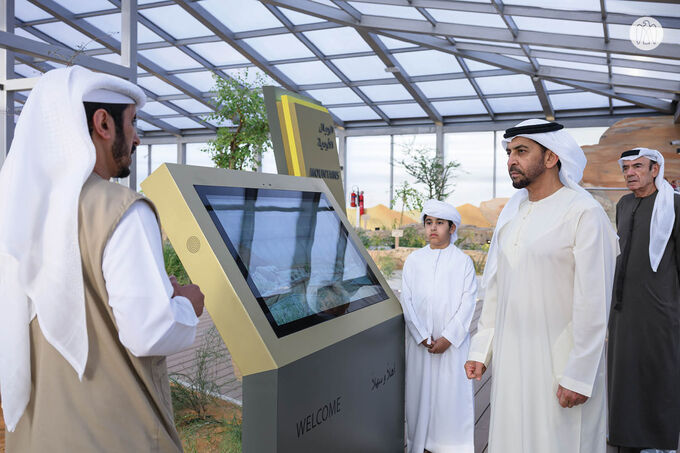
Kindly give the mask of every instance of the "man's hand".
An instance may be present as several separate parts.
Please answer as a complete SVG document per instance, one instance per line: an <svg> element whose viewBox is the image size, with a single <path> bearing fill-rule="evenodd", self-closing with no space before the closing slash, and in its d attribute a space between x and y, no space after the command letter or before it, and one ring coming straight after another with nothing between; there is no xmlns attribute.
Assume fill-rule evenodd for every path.
<svg viewBox="0 0 680 453"><path fill-rule="evenodd" d="M557 396L560 406L564 408L571 408L578 405L585 403L588 399L588 397L576 392L569 390L565 388L560 385L557 392Z"/></svg>
<svg viewBox="0 0 680 453"><path fill-rule="evenodd" d="M483 375L487 368L483 363L475 361L467 361L464 366L465 371L468 379L475 379L480 381Z"/></svg>
<svg viewBox="0 0 680 453"><path fill-rule="evenodd" d="M420 344L428 349L430 349L432 346L433 345L429 343L429 339L424 339Z"/></svg>
<svg viewBox="0 0 680 453"><path fill-rule="evenodd" d="M170 276L169 278L174 290L172 297L179 296L186 297L191 303L194 309L196 316L200 317L203 311L204 305L204 296L197 285L191 284L185 285L183 286L179 285L175 276Z"/></svg>
<svg viewBox="0 0 680 453"><path fill-rule="evenodd" d="M440 354L446 351L451 345L450 341L444 337L441 337L436 340L434 340L431 347L429 348L429 352L435 354Z"/></svg>

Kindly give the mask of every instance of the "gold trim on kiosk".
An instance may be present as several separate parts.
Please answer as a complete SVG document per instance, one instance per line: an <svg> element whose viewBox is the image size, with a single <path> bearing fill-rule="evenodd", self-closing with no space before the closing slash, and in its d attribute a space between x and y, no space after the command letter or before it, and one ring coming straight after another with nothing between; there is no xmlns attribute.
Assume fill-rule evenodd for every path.
<svg viewBox="0 0 680 453"><path fill-rule="evenodd" d="M402 314L399 303L379 270L367 252L325 183L322 179L226 170L164 163L141 184L143 191L155 204L159 212L162 226L192 281L200 286L205 296L206 307L236 364L245 376L275 369L307 356ZM206 186L285 190L323 193L347 231L348 239L352 241L381 286L386 296L384 300L281 337L277 336L194 186Z"/></svg>

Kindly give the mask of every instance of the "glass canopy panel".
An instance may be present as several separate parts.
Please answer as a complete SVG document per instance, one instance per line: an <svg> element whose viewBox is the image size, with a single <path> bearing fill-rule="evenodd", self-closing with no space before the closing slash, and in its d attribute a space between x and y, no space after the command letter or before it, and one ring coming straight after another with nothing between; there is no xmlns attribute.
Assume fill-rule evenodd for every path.
<svg viewBox="0 0 680 453"><path fill-rule="evenodd" d="M212 33L196 19L178 5L171 5L160 7L140 10L139 14L145 17L161 28L175 39L183 39L211 35Z"/></svg>
<svg viewBox="0 0 680 453"><path fill-rule="evenodd" d="M297 84L309 84L320 83L339 82L340 80L325 64L320 61L316 61L312 62L294 63L283 64L275 66L291 79Z"/></svg>
<svg viewBox="0 0 680 453"><path fill-rule="evenodd" d="M137 84L147 89L156 95L162 96L178 94L181 94L181 91L166 83L156 77L152 76L146 77L139 77Z"/></svg>
<svg viewBox="0 0 680 453"><path fill-rule="evenodd" d="M324 105L328 105L350 103L362 102L360 97L349 88L335 88L331 89L311 90L306 93L323 104Z"/></svg>
<svg viewBox="0 0 680 453"><path fill-rule="evenodd" d="M600 11L600 4L599 0L571 0L564 2L550 2L548 3L544 0L506 0L502 2L506 5L529 6L539 8L544 8L548 7L556 9L572 10L577 11Z"/></svg>
<svg viewBox="0 0 680 453"><path fill-rule="evenodd" d="M380 119L377 113L367 106L359 106L355 107L350 107L332 108L328 110L343 121L366 120Z"/></svg>
<svg viewBox="0 0 680 453"><path fill-rule="evenodd" d="M158 65L165 70L169 71L192 68L200 68L201 64L181 51L174 47L167 47L163 48L158 48L138 51L139 55L146 57L150 60Z"/></svg>
<svg viewBox="0 0 680 453"><path fill-rule="evenodd" d="M71 48L77 50L85 50L100 49L104 47L90 38L62 22L55 22L53 23L49 23L36 25L35 28Z"/></svg>
<svg viewBox="0 0 680 453"><path fill-rule="evenodd" d="M470 99L466 100L460 100L436 102L432 103L435 109L443 116L456 116L467 115L486 114L487 111L482 103L479 99Z"/></svg>
<svg viewBox="0 0 680 453"><path fill-rule="evenodd" d="M244 67L246 68L230 69L223 71L231 77L237 77L243 79L251 84L280 86L280 84L260 69L256 67Z"/></svg>
<svg viewBox="0 0 680 453"><path fill-rule="evenodd" d="M370 47L353 28L345 27L337 28L311 31L303 33L324 55L333 55L371 51Z"/></svg>
<svg viewBox="0 0 680 453"><path fill-rule="evenodd" d="M70 11L76 14L86 13L95 11L111 9L112 5L109 1L105 0L69 0L66 2L59 2L62 6L66 8Z"/></svg>
<svg viewBox="0 0 680 453"><path fill-rule="evenodd" d="M412 100L412 96L410 94L401 84L391 84L387 85L379 85L363 86L359 88L374 102L390 101L399 100Z"/></svg>
<svg viewBox="0 0 680 453"><path fill-rule="evenodd" d="M608 68L606 64L601 64L603 65L576 62L560 60L540 58L536 58L540 66L544 66L549 67L549 66L565 68L579 70L601 72L608 73Z"/></svg>
<svg viewBox="0 0 680 453"><path fill-rule="evenodd" d="M557 110L583 109L586 108L606 108L610 105L607 97L588 92L573 92L575 93L553 94L549 95L553 107Z"/></svg>
<svg viewBox="0 0 680 453"><path fill-rule="evenodd" d="M293 25L303 25L313 23L323 22L324 20L320 18L295 11L285 8L279 8L279 9Z"/></svg>
<svg viewBox="0 0 680 453"><path fill-rule="evenodd" d="M143 120L139 119L138 118L136 125L136 126L138 130L147 131L154 131L159 130L161 129ZM139 150L140 147L137 148L137 153L141 154Z"/></svg>
<svg viewBox="0 0 680 453"><path fill-rule="evenodd" d="M313 1L324 5L329 6L336 8L338 8L338 6L331 2L333 1L329 0L311 0Z"/></svg>
<svg viewBox="0 0 680 453"><path fill-rule="evenodd" d="M184 117L179 117L177 118L164 118L163 121L169 124L174 127L181 129L186 129L203 128L204 126L188 118ZM153 150L152 153L153 156Z"/></svg>
<svg viewBox="0 0 680 453"><path fill-rule="evenodd" d="M456 60L452 55L434 50L429 50L425 51L418 51L403 53L393 54L409 76L441 74L461 72L462 70Z"/></svg>
<svg viewBox="0 0 680 453"><path fill-rule="evenodd" d="M204 71L200 72L197 72L178 74L175 76L180 79L198 90L198 91L205 92L211 91L215 86L215 82L213 77L213 73L209 71Z"/></svg>
<svg viewBox="0 0 680 453"><path fill-rule="evenodd" d="M541 50L551 52L564 53L581 55L590 56L601 57L605 58L607 53L601 52L597 52L581 50L570 49L554 47L550 47L531 44L530 49L533 50Z"/></svg>
<svg viewBox="0 0 680 453"><path fill-rule="evenodd" d="M30 33L24 29L20 28L16 28L14 33L18 36L36 41L43 43L45 43L45 41Z"/></svg>
<svg viewBox="0 0 680 453"><path fill-rule="evenodd" d="M314 56L310 50L297 38L292 33L267 36L245 39L243 41L251 46L265 59L269 61L274 60L281 60L297 58L310 57Z"/></svg>
<svg viewBox="0 0 680 453"><path fill-rule="evenodd" d="M349 1L350 5L360 12L361 14L379 16L391 17L405 19L411 19L425 21L425 17L418 12L415 8L407 6L383 5L369 3L353 2Z"/></svg>
<svg viewBox="0 0 680 453"><path fill-rule="evenodd" d="M473 60L468 59L464 59L465 62L469 70L471 71L492 70L499 69L498 67L480 62Z"/></svg>
<svg viewBox="0 0 680 453"><path fill-rule="evenodd" d="M517 16L513 16L516 24L520 30L551 33L583 36L604 37L602 24L598 22L590 22L570 20Z"/></svg>
<svg viewBox="0 0 680 453"><path fill-rule="evenodd" d="M465 43L482 44L493 46L510 47L519 49L520 48L519 44L511 43L507 42L493 41L488 41L479 39L457 38L456 37L456 41Z"/></svg>
<svg viewBox="0 0 680 453"><path fill-rule="evenodd" d="M15 64L14 69L15 73L23 77L28 77L26 78L34 77L42 76L42 72L27 65L23 64Z"/></svg>
<svg viewBox="0 0 680 453"><path fill-rule="evenodd" d="M418 45L411 43L391 38L384 36L378 36L378 39L383 42L386 47L391 50L396 49L418 47Z"/></svg>
<svg viewBox="0 0 680 453"><path fill-rule="evenodd" d="M475 80L484 94L516 93L534 91L534 86L529 76L521 74L515 74L511 75L486 77L477 77Z"/></svg>
<svg viewBox="0 0 680 453"><path fill-rule="evenodd" d="M551 91L559 90L572 89L572 88L566 85L561 84L546 80L544 82L546 90Z"/></svg>
<svg viewBox="0 0 680 453"><path fill-rule="evenodd" d="M621 0L606 0L606 7L608 12L615 13L629 14L637 17L644 16L671 16L680 17L680 8L672 2L645 2Z"/></svg>
<svg viewBox="0 0 680 453"><path fill-rule="evenodd" d="M402 104L393 104L379 105L379 108L390 118L405 118L426 117L427 115L423 109L416 103L406 103Z"/></svg>
<svg viewBox="0 0 680 453"><path fill-rule="evenodd" d="M218 66L227 65L246 64L250 63L249 60L228 44L220 41L218 42L213 42L189 45L188 47L207 60L212 64Z"/></svg>
<svg viewBox="0 0 680 453"><path fill-rule="evenodd" d="M177 112L169 107L159 102L151 101L147 102L141 110L151 115L167 115L176 114Z"/></svg>
<svg viewBox="0 0 680 453"><path fill-rule="evenodd" d="M113 53L106 53L108 54L94 55L94 59L95 58L116 64L121 64L121 59L120 55Z"/></svg>
<svg viewBox="0 0 680 453"><path fill-rule="evenodd" d="M463 78L457 79L423 82L415 84L420 88L427 98L436 98L462 96L476 95L475 90L467 79Z"/></svg>
<svg viewBox="0 0 680 453"><path fill-rule="evenodd" d="M237 32L270 28L282 27L282 23L273 15L258 0L203 0L198 3L202 6L233 32Z"/></svg>
<svg viewBox="0 0 680 453"><path fill-rule="evenodd" d="M614 39L630 40L630 26L619 24L609 24L610 37ZM663 27L663 43L680 45L680 30L668 27ZM675 7L680 9L680 5Z"/></svg>
<svg viewBox="0 0 680 453"><path fill-rule="evenodd" d="M494 113L528 112L542 111L541 105L537 96L519 96L515 97L486 98Z"/></svg>
<svg viewBox="0 0 680 453"><path fill-rule="evenodd" d="M385 71L385 64L376 56L364 56L366 57L348 58L336 59L331 61L351 80L363 80L376 79L393 78L394 75Z"/></svg>
<svg viewBox="0 0 680 453"><path fill-rule="evenodd" d="M32 21L37 20L48 19L52 17L50 14L38 7L32 4L27 0L15 0L15 17L24 22Z"/></svg>
<svg viewBox="0 0 680 453"><path fill-rule="evenodd" d="M501 28L506 28L505 24L500 16L496 14L491 14L471 12L461 11L454 11L432 8L426 10L439 22L478 26Z"/></svg>
<svg viewBox="0 0 680 453"><path fill-rule="evenodd" d="M171 103L190 113L198 114L199 113L207 114L212 113L212 109L200 102L194 99L184 99L180 100L175 100L171 101Z"/></svg>
<svg viewBox="0 0 680 453"><path fill-rule="evenodd" d="M138 39L138 44L141 44L155 42L160 42L164 40L158 35L142 24L138 23L137 27Z"/></svg>
<svg viewBox="0 0 680 453"><path fill-rule="evenodd" d="M634 60L634 61L656 63L663 64L676 65L680 65L680 60L676 60L668 58L659 58L634 55L616 54L612 53L611 56L612 58Z"/></svg>
<svg viewBox="0 0 680 453"><path fill-rule="evenodd" d="M619 74L640 77L653 78L663 80L671 80L680 81L680 72L674 72L676 73L661 71L656 71L632 68L628 68L613 66L612 73Z"/></svg>

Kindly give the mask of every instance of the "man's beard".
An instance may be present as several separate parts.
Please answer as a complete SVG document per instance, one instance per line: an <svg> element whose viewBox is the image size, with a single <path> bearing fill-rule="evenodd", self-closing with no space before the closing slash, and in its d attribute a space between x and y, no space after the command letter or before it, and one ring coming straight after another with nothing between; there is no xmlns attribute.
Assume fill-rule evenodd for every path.
<svg viewBox="0 0 680 453"><path fill-rule="evenodd" d="M521 171L518 167L512 166L509 170L509 172L516 172L520 174L520 179L516 180L512 180L512 184L514 188L519 189L525 188L533 182L537 178L546 170L546 166L541 162L534 166L527 169L526 173Z"/></svg>
<svg viewBox="0 0 680 453"><path fill-rule="evenodd" d="M127 154L125 135L123 131L117 131L113 146L112 152L114 160L118 166L118 171L115 177L118 178L124 178L130 175L130 170L129 165L124 164L123 161ZM130 151L130 159L133 156L136 149L136 145L133 145Z"/></svg>

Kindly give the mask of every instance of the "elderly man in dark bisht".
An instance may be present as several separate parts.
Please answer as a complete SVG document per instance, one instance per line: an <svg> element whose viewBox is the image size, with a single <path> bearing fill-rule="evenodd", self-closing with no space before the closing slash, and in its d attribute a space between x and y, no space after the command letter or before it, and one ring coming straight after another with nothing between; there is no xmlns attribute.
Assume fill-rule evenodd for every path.
<svg viewBox="0 0 680 453"><path fill-rule="evenodd" d="M680 242L680 197L664 179L664 158L658 151L645 148L637 148L623 153L618 161L631 194L623 196L617 205L616 218L622 253L617 260L614 297L610 319L608 353L609 400L609 443L622 447L621 452L638 452L645 449L658 450L676 450L680 428L680 280L679 276Z"/></svg>

